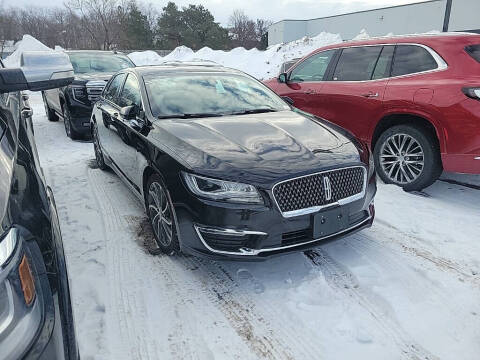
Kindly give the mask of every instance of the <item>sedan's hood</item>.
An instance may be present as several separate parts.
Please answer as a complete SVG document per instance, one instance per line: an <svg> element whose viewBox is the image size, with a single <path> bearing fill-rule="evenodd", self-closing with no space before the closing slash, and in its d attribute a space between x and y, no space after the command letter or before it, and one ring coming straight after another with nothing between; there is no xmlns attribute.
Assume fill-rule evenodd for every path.
<svg viewBox="0 0 480 360"><path fill-rule="evenodd" d="M152 138L158 138L159 143L176 153L186 166L200 173L231 179L248 178L251 183L268 184L293 175L309 173L344 164L358 163L360 159L358 149L343 135L319 121L314 120L292 111L282 111L270 113L181 120L177 119L155 121L161 129L152 133Z"/></svg>

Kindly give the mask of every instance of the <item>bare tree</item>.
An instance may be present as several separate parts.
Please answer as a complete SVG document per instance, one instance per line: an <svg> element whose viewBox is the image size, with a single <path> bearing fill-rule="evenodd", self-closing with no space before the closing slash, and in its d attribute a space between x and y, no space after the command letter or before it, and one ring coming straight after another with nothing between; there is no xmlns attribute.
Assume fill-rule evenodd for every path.
<svg viewBox="0 0 480 360"><path fill-rule="evenodd" d="M126 5L126 1L116 0L69 0L66 6L72 14L78 15L83 29L87 32L98 48L105 49L112 49L117 44L121 34L121 24L125 17Z"/></svg>
<svg viewBox="0 0 480 360"><path fill-rule="evenodd" d="M237 9L231 14L229 21L230 31L232 35L234 46L242 46L248 49L255 47L260 48L264 48L262 45L262 40L267 32L269 26L272 22L262 19L258 19L255 21L249 18L243 11Z"/></svg>

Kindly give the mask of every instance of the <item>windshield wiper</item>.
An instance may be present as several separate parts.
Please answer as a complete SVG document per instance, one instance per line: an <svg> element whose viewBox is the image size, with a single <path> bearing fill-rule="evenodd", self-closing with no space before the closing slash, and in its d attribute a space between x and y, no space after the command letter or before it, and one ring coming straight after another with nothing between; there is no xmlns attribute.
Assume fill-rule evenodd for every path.
<svg viewBox="0 0 480 360"><path fill-rule="evenodd" d="M273 108L260 108L256 109L244 110L240 111L231 113L233 115L253 114L259 113L276 112L277 110Z"/></svg>
<svg viewBox="0 0 480 360"><path fill-rule="evenodd" d="M161 115L157 116L158 119L165 119L178 118L183 119L196 118L217 117L223 116L226 114L216 113L185 113L181 114Z"/></svg>

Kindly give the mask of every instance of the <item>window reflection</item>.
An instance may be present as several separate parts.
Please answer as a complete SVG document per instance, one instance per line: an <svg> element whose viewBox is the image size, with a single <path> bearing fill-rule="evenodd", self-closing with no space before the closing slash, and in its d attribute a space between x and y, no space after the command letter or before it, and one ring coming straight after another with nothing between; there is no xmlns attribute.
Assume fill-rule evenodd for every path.
<svg viewBox="0 0 480 360"><path fill-rule="evenodd" d="M145 82L153 116L163 116L189 114L226 114L257 109L288 110L289 108L279 97L261 83L242 75L222 74L183 74L185 75L165 76L151 75L145 78Z"/></svg>

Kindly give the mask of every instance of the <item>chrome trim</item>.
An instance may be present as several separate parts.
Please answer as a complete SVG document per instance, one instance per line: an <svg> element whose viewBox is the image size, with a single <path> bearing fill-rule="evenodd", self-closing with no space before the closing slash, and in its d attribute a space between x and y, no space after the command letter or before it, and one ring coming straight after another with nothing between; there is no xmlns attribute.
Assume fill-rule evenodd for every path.
<svg viewBox="0 0 480 360"><path fill-rule="evenodd" d="M92 81L88 81L85 85L86 89L87 97L89 101L93 102L97 101L100 97L107 83L106 81L100 80L90 80Z"/></svg>
<svg viewBox="0 0 480 360"><path fill-rule="evenodd" d="M478 156L473 159L475 160L480 160L480 156Z"/></svg>
<svg viewBox="0 0 480 360"><path fill-rule="evenodd" d="M423 44L417 43L383 43L381 44L368 44L362 45L340 46L323 50L313 54L303 59L302 61L295 63L295 67L290 69L288 78L289 80L291 74L297 66L311 57L326 51L333 50L339 50L351 48L365 47L382 46L396 46L409 45L418 46L423 48L427 50L437 63L437 68L425 71L396 76L393 76L376 79L363 80L355 81L349 80L345 81L341 80L325 80L309 81L307 82L317 83L321 82L330 83L335 83L339 82L346 83L357 83L374 82L407 77L426 74L444 70L448 68L448 64L444 60L437 52L428 46ZM292 83L296 83L294 80Z"/></svg>
<svg viewBox="0 0 480 360"><path fill-rule="evenodd" d="M214 234L224 234L232 236L258 235L262 235L264 236L269 234L267 233L258 231L242 230L237 230L225 228L218 228L206 226L199 226L195 225L196 228L205 233Z"/></svg>
<svg viewBox="0 0 480 360"><path fill-rule="evenodd" d="M199 230L203 228L195 225L193 225L203 245L211 252L217 254L227 255L246 256L255 256L260 254L264 252L269 252L299 247L335 236L339 235L354 229L363 225L372 219L372 216L369 210L369 216L361 222L339 232L323 237L296 244L271 248L262 249L240 248L238 252L230 251L226 251L218 250L214 249L207 244L203 238ZM267 234L258 232L253 231L253 233ZM223 229L228 231L230 229ZM232 230L235 232L237 230Z"/></svg>
<svg viewBox="0 0 480 360"><path fill-rule="evenodd" d="M304 215L320 211L322 209L333 206L340 205L344 205L362 198L365 196L367 184L367 170L365 166L349 166L351 167L338 168L327 170L320 172L309 174L288 179L281 181L277 183L273 186L271 191L273 199L278 209L284 218ZM301 209L286 212L282 212L282 211L275 197L274 192L275 187L285 182L291 181L297 179L326 173L341 170L350 169L352 168L362 168L364 172L364 179L363 188L361 192L346 198L338 200L337 202Z"/></svg>

